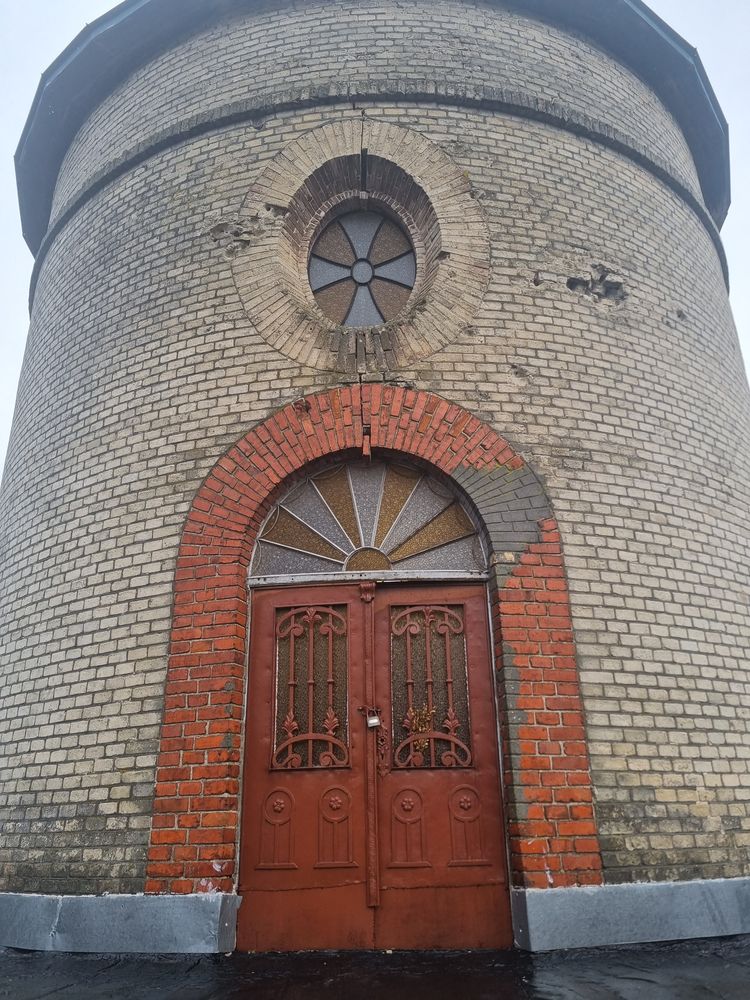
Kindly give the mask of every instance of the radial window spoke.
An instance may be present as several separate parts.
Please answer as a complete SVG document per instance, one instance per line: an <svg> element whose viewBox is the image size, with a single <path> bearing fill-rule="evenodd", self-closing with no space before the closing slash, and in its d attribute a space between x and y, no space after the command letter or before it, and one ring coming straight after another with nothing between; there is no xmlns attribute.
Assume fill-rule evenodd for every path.
<svg viewBox="0 0 750 1000"><path fill-rule="evenodd" d="M370 288L372 295L379 310L382 315L394 315L402 311L410 296L410 290L397 284L376 278L371 284Z"/></svg>
<svg viewBox="0 0 750 1000"><path fill-rule="evenodd" d="M411 252L411 247L405 234L390 220L386 220L377 233L370 252L370 263L376 267L402 256L407 253Z"/></svg>
<svg viewBox="0 0 750 1000"><path fill-rule="evenodd" d="M322 311L337 323L343 324L350 310L357 287L354 281L350 278L345 281L333 284L315 293L315 299Z"/></svg>
<svg viewBox="0 0 750 1000"><path fill-rule="evenodd" d="M334 263L349 267L353 265L357 259L352 244L339 223L335 222L324 231L316 242L314 251L316 255Z"/></svg>
<svg viewBox="0 0 750 1000"><path fill-rule="evenodd" d="M331 222L313 244L308 265L309 282L317 305L326 316L337 324L349 327L374 327L390 321L405 310L416 282L416 257L408 236L393 220L378 212L358 211L346 214Z"/></svg>
<svg viewBox="0 0 750 1000"><path fill-rule="evenodd" d="M350 311L346 320L346 325L360 327L381 325L383 318L377 307L369 288L365 286L360 286L357 291Z"/></svg>
<svg viewBox="0 0 750 1000"><path fill-rule="evenodd" d="M351 269L322 259L317 257L312 257L309 266L309 276L311 286L314 292L334 283L343 280L348 280L351 276Z"/></svg>
<svg viewBox="0 0 750 1000"><path fill-rule="evenodd" d="M380 278L395 282L411 289L415 283L416 275L416 261L413 253L411 252L388 263L376 267L375 271L375 275Z"/></svg>
<svg viewBox="0 0 750 1000"><path fill-rule="evenodd" d="M340 579L343 575L358 574L379 580L417 578L444 573L456 578L484 578L488 560L474 522L458 495L446 484L409 466L376 460L337 465L325 469L291 488L266 519L252 559L252 576L257 578Z"/></svg>
<svg viewBox="0 0 750 1000"><path fill-rule="evenodd" d="M383 217L376 213L358 212L347 215L341 218L340 223L350 240L358 259L367 259L376 234L383 222Z"/></svg>

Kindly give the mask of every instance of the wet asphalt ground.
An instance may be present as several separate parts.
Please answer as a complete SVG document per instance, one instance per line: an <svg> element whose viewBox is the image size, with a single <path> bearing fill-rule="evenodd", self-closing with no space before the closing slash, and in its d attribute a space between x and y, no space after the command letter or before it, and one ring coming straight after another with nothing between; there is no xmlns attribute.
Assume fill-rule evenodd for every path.
<svg viewBox="0 0 750 1000"><path fill-rule="evenodd" d="M750 1000L750 937L548 954L532 956L521 953L314 953L262 956L98 956L0 951L0 998L11 1000L186 1000L374 1000L620 1000Z"/></svg>

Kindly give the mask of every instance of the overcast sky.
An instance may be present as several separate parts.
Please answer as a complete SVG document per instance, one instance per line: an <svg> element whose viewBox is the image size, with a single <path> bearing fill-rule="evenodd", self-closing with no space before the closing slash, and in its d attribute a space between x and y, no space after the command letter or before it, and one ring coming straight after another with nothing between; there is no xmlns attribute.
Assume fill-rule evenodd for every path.
<svg viewBox="0 0 750 1000"><path fill-rule="evenodd" d="M27 300L32 258L21 236L12 159L41 73L86 24L118 5L110 0L0 0L0 38L5 39L0 71L0 86L4 96L0 122L0 298L5 316L0 343L0 468L4 461L28 323ZM750 361L750 285L745 278L750 250L750 121L747 106L750 90L750 60L748 56L748 38L750 34L750 0L651 0L650 7L698 50L730 125L734 201L722 233L728 255L732 285L732 302L746 361Z"/></svg>

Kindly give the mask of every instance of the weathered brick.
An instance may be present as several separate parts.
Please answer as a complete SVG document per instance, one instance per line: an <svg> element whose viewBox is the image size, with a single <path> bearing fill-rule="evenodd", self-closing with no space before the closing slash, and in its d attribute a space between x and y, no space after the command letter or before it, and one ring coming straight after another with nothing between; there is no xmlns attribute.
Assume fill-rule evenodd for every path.
<svg viewBox="0 0 750 1000"><path fill-rule="evenodd" d="M366 20L345 0L322 4L253 6L158 55L105 98L76 135L58 179L53 220L86 195L51 243L38 275L29 345L0 501L3 613L0 690L2 887L45 891L140 891L144 885L150 831L201 830L188 801L236 795L241 770L237 750L196 751L195 740L210 736L202 706L223 707L214 678L242 680L244 664L238 637L247 623L243 576L251 543L276 488L299 464L295 439L309 458L363 442L362 400L372 410L371 440L410 451L420 435L433 434L423 450L473 496L494 536L499 582L518 612L494 627L507 739L539 742L535 755L569 763L565 784L545 787L506 752L508 798L516 807L547 807L550 824L589 819L571 810L594 802L598 830L612 841L604 859L609 881L746 874L749 812L747 753L750 434L747 390L714 241L693 206L665 180L671 177L700 200L700 184L680 128L642 81L585 40L502 7L467 0L377 1ZM221 219L239 218L248 192L271 160L311 131L355 117L417 133L464 176L486 224L492 260L486 293L460 335L419 361L368 375L305 418L286 406L296 398L359 376L290 361L258 336L237 293L231 266L205 234ZM552 94L571 121L584 117L620 135L635 159L588 135L477 103L489 90L522 92L540 106ZM602 878L583 836L547 870L516 869L526 884L590 884ZM222 113L240 101L263 109L263 120L190 135L183 129L198 116ZM551 707L545 686L541 711L518 709L512 684L539 684L537 669L571 709ZM626 297L618 303L590 295L602 267L622 277ZM368 100L315 105L315 95L334 78ZM197 878L166 874L146 880L146 891L194 892ZM206 564L204 545L210 531L227 539L227 562ZM162 711L168 661L170 697L208 696ZM156 797L175 811L156 811L142 789L157 780ZM149 145L172 129L176 141L148 153ZM376 93L403 79L400 100ZM284 112L272 108L280 91L294 99ZM196 858L174 847L179 870ZM129 154L144 149L143 162L126 170ZM252 427L259 428L251 455L243 448ZM96 854L89 866L77 869L84 848ZM242 455L216 465L237 441ZM431 86L430 104L412 95ZM192 780L164 778L172 767ZM558 741L562 755L540 749ZM648 165L666 165L660 180Z"/></svg>

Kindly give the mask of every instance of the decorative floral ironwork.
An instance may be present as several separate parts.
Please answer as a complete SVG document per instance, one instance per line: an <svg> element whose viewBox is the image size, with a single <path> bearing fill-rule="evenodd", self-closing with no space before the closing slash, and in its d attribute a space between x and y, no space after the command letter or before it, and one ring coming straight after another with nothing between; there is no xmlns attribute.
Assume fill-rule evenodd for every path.
<svg viewBox="0 0 750 1000"><path fill-rule="evenodd" d="M285 800L278 798L273 801L273 809L275 813L280 813L284 811L285 807Z"/></svg>
<svg viewBox="0 0 750 1000"><path fill-rule="evenodd" d="M388 773L389 769L389 741L387 731L385 726L380 726L377 731L376 745L377 759L377 766L378 772L381 777Z"/></svg>
<svg viewBox="0 0 750 1000"><path fill-rule="evenodd" d="M409 707L403 726L412 736L411 746L416 755L422 756L429 746L429 738L419 735L430 733L434 728L434 721L435 709L424 705L421 709L416 709Z"/></svg>
<svg viewBox="0 0 750 1000"><path fill-rule="evenodd" d="M333 796L329 799L328 804L331 810L335 811L339 811L342 807L343 803L341 798L337 796Z"/></svg>
<svg viewBox="0 0 750 1000"><path fill-rule="evenodd" d="M472 800L469 796L465 796L460 799L459 803L461 810L467 811L471 809L473 804Z"/></svg>
<svg viewBox="0 0 750 1000"><path fill-rule="evenodd" d="M324 721L324 728L326 733L332 736L334 735L339 727L339 720L332 708L329 704Z"/></svg>
<svg viewBox="0 0 750 1000"><path fill-rule="evenodd" d="M453 660L452 639L463 636L464 628L463 618L457 610L448 607L419 605L406 608L394 615L391 627L392 639L402 639L404 644L406 711L401 725L409 735L397 745L394 752L394 763L397 768L446 767L469 767L473 757L468 743L458 735L463 726L468 735L468 718L462 721L456 709L456 677ZM417 681L427 694L425 703L418 707L414 702ZM462 702L468 711L466 670L461 674ZM438 704L443 706L445 714L441 729L436 724ZM434 669L438 652L441 656L442 672L437 678ZM415 655L415 641L419 638L422 642L419 656ZM442 645L440 649L433 646L436 641Z"/></svg>
<svg viewBox="0 0 750 1000"><path fill-rule="evenodd" d="M454 736L460 727L460 722L452 705L448 710L444 724L445 730Z"/></svg>
<svg viewBox="0 0 750 1000"><path fill-rule="evenodd" d="M299 730L299 726L291 712L287 714L284 720L283 727L283 731L288 738L293 738Z"/></svg>
<svg viewBox="0 0 750 1000"><path fill-rule="evenodd" d="M346 706L346 680L336 676L334 662L336 654L346 656L346 647L336 647L336 640L345 640L347 629L346 616L334 608L321 606L288 609L278 620L276 630L277 672L277 713L285 712L279 726L279 733L272 760L272 769L328 768L348 766L349 754L345 733L340 733L342 726L336 706ZM316 705L320 700L321 688L325 693L323 718L316 717ZM286 677L286 692L282 690L279 672L283 666Z"/></svg>

